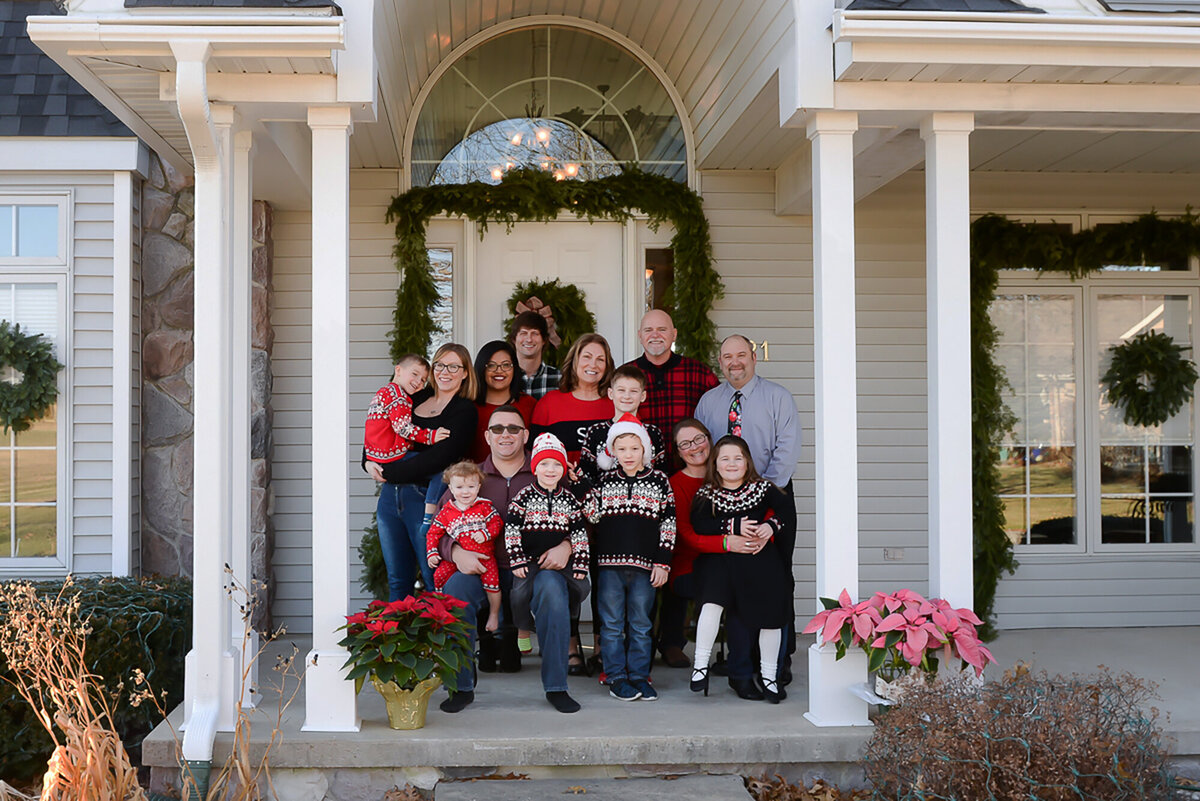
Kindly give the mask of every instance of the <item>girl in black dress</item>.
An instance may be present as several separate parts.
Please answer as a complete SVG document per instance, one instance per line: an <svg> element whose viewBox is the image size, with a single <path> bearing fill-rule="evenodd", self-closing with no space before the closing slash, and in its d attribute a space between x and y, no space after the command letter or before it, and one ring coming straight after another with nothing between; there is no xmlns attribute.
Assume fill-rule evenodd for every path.
<svg viewBox="0 0 1200 801"><path fill-rule="evenodd" d="M705 485L698 489L691 512L691 524L698 535L723 537L724 548L718 553L703 554L696 563L698 590L697 602L702 604L697 624L696 649L690 688L707 694L709 661L724 609L740 620L750 630L758 629L764 697L771 703L779 703L785 696L777 681L777 661L783 629L791 618L789 559L775 546L778 535L795 530L795 509L790 499L773 484L758 476L745 441L738 437L724 436L714 446ZM730 537L738 534L749 539Z"/></svg>

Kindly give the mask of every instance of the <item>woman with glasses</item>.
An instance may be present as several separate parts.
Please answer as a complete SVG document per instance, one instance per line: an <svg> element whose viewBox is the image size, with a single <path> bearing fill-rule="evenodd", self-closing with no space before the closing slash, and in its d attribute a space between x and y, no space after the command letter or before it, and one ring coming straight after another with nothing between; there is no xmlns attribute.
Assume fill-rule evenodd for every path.
<svg viewBox="0 0 1200 801"><path fill-rule="evenodd" d="M474 402L478 389L469 354L463 346L451 343L439 347L432 362L431 386L413 395L413 423L417 426L449 429L449 437L430 446L414 445L415 456L382 465L364 460L364 467L376 480L383 483L377 505L377 520L380 542L387 571L390 600L398 600L412 594L418 570L426 589L433 588L433 571L426 561L425 524L425 497L431 481L439 481L443 471L452 464L466 457L475 435L477 414Z"/></svg>
<svg viewBox="0 0 1200 801"><path fill-rule="evenodd" d="M524 392L524 373L518 361L514 347L505 340L494 340L484 345L479 351L475 359L474 368L479 381L475 402L478 414L478 424L470 456L474 462L482 463L491 452L485 436L492 412L504 405L510 405L518 409L527 427L531 422L536 399Z"/></svg>

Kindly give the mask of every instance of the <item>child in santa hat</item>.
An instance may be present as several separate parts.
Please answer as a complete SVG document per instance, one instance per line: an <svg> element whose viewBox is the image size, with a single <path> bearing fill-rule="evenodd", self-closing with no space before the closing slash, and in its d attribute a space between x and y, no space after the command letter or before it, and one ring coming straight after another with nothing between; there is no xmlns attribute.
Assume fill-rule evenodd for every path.
<svg viewBox="0 0 1200 801"><path fill-rule="evenodd" d="M567 692L569 642L572 611L576 614L590 587L588 581L588 541L580 502L566 487L567 451L555 434L543 433L534 440L530 465L536 481L517 493L509 504L505 528L505 544L515 578L509 600L519 627L536 629L542 659L541 676L547 700L560 712L573 713L581 707Z"/></svg>
<svg viewBox="0 0 1200 801"><path fill-rule="evenodd" d="M650 467L655 453L647 430L635 416L626 414L609 428L606 447L615 457L617 468L603 473L584 498L584 515L595 525L591 545L597 566L595 579L600 623L601 657L610 687L610 696L625 701L656 700L657 692L648 680L653 652L651 621L656 589L667 582L675 539L675 512L673 492L665 474Z"/></svg>

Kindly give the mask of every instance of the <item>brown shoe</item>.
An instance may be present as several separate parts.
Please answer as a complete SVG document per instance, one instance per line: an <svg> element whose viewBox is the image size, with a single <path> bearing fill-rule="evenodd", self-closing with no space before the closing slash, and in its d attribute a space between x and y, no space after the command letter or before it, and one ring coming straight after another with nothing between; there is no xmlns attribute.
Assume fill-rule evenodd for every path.
<svg viewBox="0 0 1200 801"><path fill-rule="evenodd" d="M660 652L664 663L671 668L686 668L691 666L691 662L682 649L677 646L668 646L661 649Z"/></svg>

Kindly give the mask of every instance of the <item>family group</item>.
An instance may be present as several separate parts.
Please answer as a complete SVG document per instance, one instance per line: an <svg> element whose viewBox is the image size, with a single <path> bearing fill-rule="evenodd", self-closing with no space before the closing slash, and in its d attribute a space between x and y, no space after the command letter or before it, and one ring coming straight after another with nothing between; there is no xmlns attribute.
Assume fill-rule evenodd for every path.
<svg viewBox="0 0 1200 801"><path fill-rule="evenodd" d="M554 709L570 713L581 707L568 693L568 676L598 673L612 697L624 701L657 699L650 670L656 648L669 668L692 668L690 688L708 695L710 660L724 614L728 656L723 667L738 697L777 703L785 698L795 640L792 563L796 524L791 482L801 441L796 409L789 390L756 375L756 349L744 335L727 336L718 353L723 382L704 364L673 352L676 331L667 312L653 309L642 318L638 333L643 355L617 368L605 337L592 332L574 340L557 370L543 359L549 334L545 318L533 311L516 315L508 338L483 345L473 363L465 347L451 343L437 349L431 364L416 354L398 359L392 381L379 390L366 413L363 467L381 486L376 515L391 600L407 597L417 585L445 592L468 604L468 620L478 620L478 669L517 671L536 631L544 692ZM459 712L474 701L475 670L465 669L441 709ZM590 594L595 642L591 659L584 658L579 629L582 604ZM689 602L697 609L694 657L684 655Z"/></svg>

